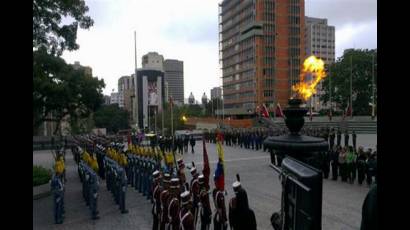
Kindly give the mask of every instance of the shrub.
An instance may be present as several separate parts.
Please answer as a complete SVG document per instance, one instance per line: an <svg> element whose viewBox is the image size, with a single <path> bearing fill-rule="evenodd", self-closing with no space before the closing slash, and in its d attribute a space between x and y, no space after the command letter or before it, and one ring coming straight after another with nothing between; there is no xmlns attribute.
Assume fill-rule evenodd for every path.
<svg viewBox="0 0 410 230"><path fill-rule="evenodd" d="M33 168L33 187L36 186L45 184L49 182L51 178L51 170L48 170L43 167L34 165Z"/></svg>

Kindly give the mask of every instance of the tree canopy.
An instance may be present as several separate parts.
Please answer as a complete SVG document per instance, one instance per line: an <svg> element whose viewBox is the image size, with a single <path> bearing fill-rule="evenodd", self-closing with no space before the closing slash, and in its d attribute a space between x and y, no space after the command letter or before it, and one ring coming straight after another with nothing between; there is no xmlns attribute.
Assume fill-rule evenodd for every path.
<svg viewBox="0 0 410 230"><path fill-rule="evenodd" d="M371 107L370 103L372 102L372 77L373 57L374 59L374 73L375 95L375 101L377 101L377 50L366 50L355 49L357 50L349 49L351 50L346 50L342 57L339 58L334 64L329 66L327 70L328 76L323 81L322 88L324 92L320 99L327 103L330 99L330 89L332 92L332 102L337 104L338 109L345 109L347 106L350 99L350 85L351 73L352 75L352 87L353 115L371 115ZM329 82L331 82L331 87L329 87Z"/></svg>
<svg viewBox="0 0 410 230"><path fill-rule="evenodd" d="M118 107L118 104L109 104L111 105L106 105L100 107L94 114L94 118L95 124L97 128L106 128L108 133L116 133L120 130L124 129L128 129L130 128L128 120L129 116L128 111L125 110Z"/></svg>
<svg viewBox="0 0 410 230"><path fill-rule="evenodd" d="M68 114L70 119L85 118L89 116L91 112L96 110L103 102L102 90L105 86L105 82L86 74L86 71L82 68L77 69L73 66L67 64L63 59L48 54L44 47L38 50L33 52L33 127L36 128L44 121L54 121L58 123Z"/></svg>
<svg viewBox="0 0 410 230"><path fill-rule="evenodd" d="M68 64L60 57L64 50L70 51L80 49L76 41L78 26L83 29L89 29L93 24L93 20L87 15L88 9L84 0L33 0L33 132L45 121L52 121L57 123L54 133L58 131L61 120L69 114L70 122L75 122L79 119L89 118L91 113L99 108L103 101L102 89L105 87L104 81L96 78L87 73L83 67L73 66Z"/></svg>
<svg viewBox="0 0 410 230"><path fill-rule="evenodd" d="M94 23L90 17L85 15L89 10L84 0L33 0L33 48L37 49L40 47L45 47L50 54L60 56L64 50L77 50L80 46L76 43L78 26L83 29L89 29ZM62 23L63 18L66 21L73 21L67 25Z"/></svg>

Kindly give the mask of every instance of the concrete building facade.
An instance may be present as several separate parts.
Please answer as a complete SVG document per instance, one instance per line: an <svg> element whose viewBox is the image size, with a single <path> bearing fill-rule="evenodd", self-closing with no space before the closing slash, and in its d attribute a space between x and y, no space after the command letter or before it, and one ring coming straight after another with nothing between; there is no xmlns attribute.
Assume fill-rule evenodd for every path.
<svg viewBox="0 0 410 230"><path fill-rule="evenodd" d="M123 98L124 108L124 109L128 111L130 116L129 117L132 122L133 120L133 98L135 94L134 89L134 84L135 84L134 80L132 76L122 76L118 81L118 91Z"/></svg>
<svg viewBox="0 0 410 230"><path fill-rule="evenodd" d="M154 126L152 124L156 113L162 112L162 107L165 99L164 97L165 93L164 74L162 71L155 70L149 69L137 69L137 96L136 98L138 106L137 108L138 114L138 128L148 128L152 131Z"/></svg>
<svg viewBox="0 0 410 230"><path fill-rule="evenodd" d="M183 65L183 61L181 61L173 59L166 59L164 62L164 71L165 81L167 82L168 92L168 96L172 96L175 102L178 103L183 103L184 101L184 78Z"/></svg>
<svg viewBox="0 0 410 230"><path fill-rule="evenodd" d="M155 70L164 71L164 67L163 65L164 59L163 55L161 55L156 52L150 52L142 56L142 68L145 69L151 69Z"/></svg>
<svg viewBox="0 0 410 230"><path fill-rule="evenodd" d="M291 95L291 86L299 80L300 67L305 56L304 39L304 0L224 0L219 6L219 38L220 62L222 69L224 106L226 115L244 115L256 110L257 106L264 104L269 107L273 107L278 103L286 105Z"/></svg>
<svg viewBox="0 0 410 230"><path fill-rule="evenodd" d="M221 87L216 87L212 88L210 92L211 98L212 99L217 98L221 98L222 96L222 91Z"/></svg>
<svg viewBox="0 0 410 230"><path fill-rule="evenodd" d="M110 98L110 104L119 104L117 105L121 108L124 108L124 99L123 92L112 92Z"/></svg>

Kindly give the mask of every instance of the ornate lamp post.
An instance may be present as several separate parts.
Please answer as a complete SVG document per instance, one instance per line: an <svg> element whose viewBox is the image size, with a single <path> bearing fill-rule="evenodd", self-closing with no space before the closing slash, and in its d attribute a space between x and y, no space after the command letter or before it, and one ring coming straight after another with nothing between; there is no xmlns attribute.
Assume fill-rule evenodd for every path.
<svg viewBox="0 0 410 230"><path fill-rule="evenodd" d="M304 124L304 117L309 109L302 107L302 99L289 99L289 105L283 111L285 118L285 123L290 132L286 135L278 136L272 136L265 139L264 144L270 151L271 155L271 167L280 173L282 185L282 192L281 211L273 214L271 220L275 230L302 229L321 230L322 202L322 183L323 177L320 169L323 161L322 154L328 150L328 143L323 138L319 138L303 135L299 133Z"/></svg>

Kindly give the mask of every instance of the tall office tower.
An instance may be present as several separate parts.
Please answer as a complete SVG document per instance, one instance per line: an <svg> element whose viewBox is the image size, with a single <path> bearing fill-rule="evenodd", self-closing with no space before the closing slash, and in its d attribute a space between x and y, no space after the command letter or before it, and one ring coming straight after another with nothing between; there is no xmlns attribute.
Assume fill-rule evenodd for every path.
<svg viewBox="0 0 410 230"><path fill-rule="evenodd" d="M183 65L183 61L181 61L173 59L166 59L164 62L164 76L168 86L168 96L172 96L174 101L178 104L183 104L184 102L184 78Z"/></svg>
<svg viewBox="0 0 410 230"><path fill-rule="evenodd" d="M292 95L291 86L299 80L300 67L305 56L304 41L304 0L224 0L219 5L219 31L220 63L222 68L223 92L225 115L245 115L255 111L256 107L265 104L269 107L273 107L278 103L285 106Z"/></svg>

